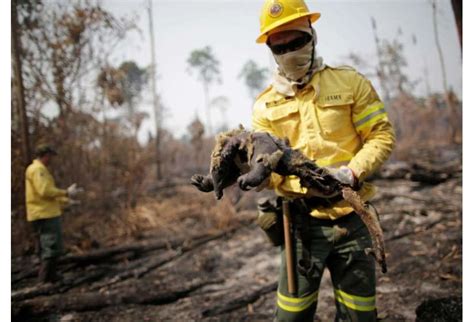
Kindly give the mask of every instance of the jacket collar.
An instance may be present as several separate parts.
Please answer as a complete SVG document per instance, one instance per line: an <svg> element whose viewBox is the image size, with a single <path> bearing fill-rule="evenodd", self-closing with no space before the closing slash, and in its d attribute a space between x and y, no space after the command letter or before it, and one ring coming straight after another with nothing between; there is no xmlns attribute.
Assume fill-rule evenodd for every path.
<svg viewBox="0 0 474 322"><path fill-rule="evenodd" d="M298 84L290 81L283 76L277 72L274 75L272 85L276 92L284 96L289 97L287 96L293 97L299 91L303 88L307 88L309 86L313 88L317 93L319 90L319 75L317 75L327 67L323 62L321 58L321 62L315 70L308 83L300 89Z"/></svg>

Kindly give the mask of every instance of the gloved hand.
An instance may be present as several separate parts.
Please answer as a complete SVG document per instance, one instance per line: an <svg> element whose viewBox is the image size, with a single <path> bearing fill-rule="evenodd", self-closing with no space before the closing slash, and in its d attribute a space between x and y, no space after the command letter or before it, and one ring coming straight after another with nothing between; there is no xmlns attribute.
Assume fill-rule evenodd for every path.
<svg viewBox="0 0 474 322"><path fill-rule="evenodd" d="M351 188L355 188L358 184L358 180L354 173L349 167L345 166L341 166L340 168L334 169L330 168L326 168L330 175L334 177L337 180L344 185L347 185L351 187Z"/></svg>
<svg viewBox="0 0 474 322"><path fill-rule="evenodd" d="M69 199L68 202L68 206L74 206L81 205L82 202L79 200Z"/></svg>
<svg viewBox="0 0 474 322"><path fill-rule="evenodd" d="M342 184L350 186L352 188L356 188L358 184L357 178L349 167L343 166L339 168L324 168L324 174L325 172L327 177L328 175L330 180L336 180ZM329 193L325 193L315 188L309 188L306 195L312 197L327 198L331 198L339 195L341 191L336 190Z"/></svg>
<svg viewBox="0 0 474 322"><path fill-rule="evenodd" d="M80 187L79 186L78 188L76 183L74 183L67 188L67 193L68 197L73 197L80 193L84 192L84 189Z"/></svg>

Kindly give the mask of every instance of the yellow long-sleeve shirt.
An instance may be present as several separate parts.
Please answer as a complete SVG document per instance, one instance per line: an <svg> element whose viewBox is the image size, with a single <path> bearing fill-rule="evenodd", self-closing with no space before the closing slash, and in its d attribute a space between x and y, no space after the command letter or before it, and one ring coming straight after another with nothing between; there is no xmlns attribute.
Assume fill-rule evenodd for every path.
<svg viewBox="0 0 474 322"><path fill-rule="evenodd" d="M61 215L62 211L61 207L68 202L67 194L66 190L57 188L53 177L50 173L45 165L40 160L34 160L32 164L27 167L25 175L27 221L32 221L56 217Z"/></svg>
<svg viewBox="0 0 474 322"><path fill-rule="evenodd" d="M278 137L288 138L292 147L300 150L320 166L327 167L338 167L345 164L352 169L361 182L389 158L395 140L393 128L389 121L383 104L369 81L350 67L337 68L327 67L315 74L310 82L293 96L286 96L278 92L270 85L257 99L253 110L252 125L254 130L268 132ZM300 197L306 195L307 189L300 186L299 180L296 176L282 177L272 173L271 185L279 196ZM311 212L313 216L325 219L334 219L350 213L353 209L342 199L330 207L318 207ZM375 186L365 182L360 192L363 200L369 200L375 193Z"/></svg>

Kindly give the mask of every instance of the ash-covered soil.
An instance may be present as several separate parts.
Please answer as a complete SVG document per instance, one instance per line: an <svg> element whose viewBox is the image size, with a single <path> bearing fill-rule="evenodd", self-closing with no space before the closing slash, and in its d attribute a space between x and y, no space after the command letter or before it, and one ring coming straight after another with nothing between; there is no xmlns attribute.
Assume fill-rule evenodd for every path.
<svg viewBox="0 0 474 322"><path fill-rule="evenodd" d="M279 251L271 246L263 233L253 221L256 212L247 210L231 214L238 219L229 222L227 226L212 230L201 226L199 220L183 221L187 228L182 234L163 234L159 229L145 232L139 241L128 240L124 245L138 244L102 258L82 259L74 258L61 264L59 270L63 280L54 284L38 285L34 275L38 260L33 256L12 258L12 320L17 321L38 321L45 320L70 321L272 321L275 304L275 292L279 266ZM451 175L438 183L417 182L408 178L378 179L379 192L374 202L379 211L386 242L388 273L383 275L378 267L377 304L379 318L383 321L415 321L421 304L428 306L430 314L447 306L437 317L449 316L450 319L436 321L460 321L462 281L462 183L460 172ZM326 270L320 289L316 321L329 321L334 319L334 301L329 273ZM195 209L205 218L206 208ZM428 321L421 314L420 307L418 321Z"/></svg>

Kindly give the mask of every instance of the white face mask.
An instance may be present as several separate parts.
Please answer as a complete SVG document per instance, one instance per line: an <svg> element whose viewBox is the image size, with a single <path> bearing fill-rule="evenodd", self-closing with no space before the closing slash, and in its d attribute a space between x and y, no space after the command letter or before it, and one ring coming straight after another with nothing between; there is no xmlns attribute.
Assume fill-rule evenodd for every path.
<svg viewBox="0 0 474 322"><path fill-rule="evenodd" d="M313 52L313 40L307 44L303 47L295 51L290 52L280 55L273 55L278 65L280 70L286 78L292 81L296 81L302 78L309 70L312 62Z"/></svg>

